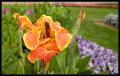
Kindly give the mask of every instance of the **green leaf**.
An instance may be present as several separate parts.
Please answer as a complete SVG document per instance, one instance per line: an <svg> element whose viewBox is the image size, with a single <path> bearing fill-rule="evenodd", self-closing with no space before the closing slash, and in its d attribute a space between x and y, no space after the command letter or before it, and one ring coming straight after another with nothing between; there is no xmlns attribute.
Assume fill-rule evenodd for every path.
<svg viewBox="0 0 120 76"><path fill-rule="evenodd" d="M34 72L32 64L27 60L25 60L25 67L24 65L25 69L25 73L28 74L33 74Z"/></svg>
<svg viewBox="0 0 120 76"><path fill-rule="evenodd" d="M54 71L56 73L60 73L60 66L58 64L56 57L53 57L51 61L50 62L48 70L50 72Z"/></svg>
<svg viewBox="0 0 120 76"><path fill-rule="evenodd" d="M5 74L16 74L17 70L18 62L16 60L9 58L8 61L7 61L3 63L2 64L2 73Z"/></svg>
<svg viewBox="0 0 120 76"><path fill-rule="evenodd" d="M35 73L39 72L40 68L43 68L39 65L41 64L39 60L37 60L33 66L34 71Z"/></svg>
<svg viewBox="0 0 120 76"><path fill-rule="evenodd" d="M79 73L81 74L92 74L93 71L90 69L86 69L83 71Z"/></svg>
<svg viewBox="0 0 120 76"><path fill-rule="evenodd" d="M78 44L76 41L74 44L74 48L73 55L76 56L77 55L78 56L79 55Z"/></svg>
<svg viewBox="0 0 120 76"><path fill-rule="evenodd" d="M17 74L24 74L24 70L25 72L24 67L24 66L22 62L19 60L19 66L18 64Z"/></svg>
<svg viewBox="0 0 120 76"><path fill-rule="evenodd" d="M65 51L63 51L57 56L56 57L57 61L59 66L60 66L61 72L65 72Z"/></svg>
<svg viewBox="0 0 120 76"><path fill-rule="evenodd" d="M78 53L78 46L77 46L77 43L75 41L74 44L71 44L71 46L66 50L67 52L66 52L66 61L68 61L68 59L70 59L70 62L69 63L67 62L67 67L68 67L68 73L70 73L70 74L76 74L78 72L78 69L75 68L76 63L78 62L79 59L81 58L79 57L79 53ZM72 52L71 55L70 55L70 52ZM70 55L70 56L69 55ZM68 56L69 56L69 57Z"/></svg>
<svg viewBox="0 0 120 76"><path fill-rule="evenodd" d="M37 74L42 74L42 70L41 69L38 73L37 71Z"/></svg>
<svg viewBox="0 0 120 76"><path fill-rule="evenodd" d="M68 47L64 50L65 52L65 63L66 65L64 66L68 67L68 63L67 65L68 61L68 60L69 48Z"/></svg>
<svg viewBox="0 0 120 76"><path fill-rule="evenodd" d="M23 64L25 64L25 60L27 59L27 55L23 52L21 50L20 54L21 52L21 56Z"/></svg>
<svg viewBox="0 0 120 76"><path fill-rule="evenodd" d="M89 56L88 56L84 58L79 60L76 65L75 67L79 69L78 73L80 73L84 71L87 65L88 64L91 57Z"/></svg>
<svg viewBox="0 0 120 76"><path fill-rule="evenodd" d="M69 70L68 66L65 71L65 74L68 74L68 68Z"/></svg>
<svg viewBox="0 0 120 76"><path fill-rule="evenodd" d="M15 54L18 50L17 48L11 48L13 49L8 48L10 49L2 50L2 62L4 62L11 56ZM5 45L4 44L4 46L5 46Z"/></svg>
<svg viewBox="0 0 120 76"><path fill-rule="evenodd" d="M78 45L76 41L74 44L73 55L73 59L74 57L73 62L73 66L72 66L75 70L75 65L76 65L80 58L79 56Z"/></svg>

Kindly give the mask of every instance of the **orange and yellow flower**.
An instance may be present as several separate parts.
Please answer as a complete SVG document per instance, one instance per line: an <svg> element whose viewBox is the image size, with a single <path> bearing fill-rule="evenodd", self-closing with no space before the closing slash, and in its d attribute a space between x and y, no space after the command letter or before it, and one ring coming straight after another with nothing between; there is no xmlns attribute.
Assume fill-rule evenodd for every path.
<svg viewBox="0 0 120 76"><path fill-rule="evenodd" d="M63 49L64 49L69 45L72 38L71 34L66 29L61 26L59 22L54 22L50 16L43 15L39 18L35 24L31 24L33 23L25 16L20 16L20 14L18 13L16 13L12 16L18 20L20 26L23 30L27 30L27 31L23 36L23 40L25 44L26 47L30 50L31 50L31 51L28 56L28 60L32 63L33 63L38 59L40 60L45 64L49 62L53 56L55 56L61 52L59 51L63 51Z"/></svg>

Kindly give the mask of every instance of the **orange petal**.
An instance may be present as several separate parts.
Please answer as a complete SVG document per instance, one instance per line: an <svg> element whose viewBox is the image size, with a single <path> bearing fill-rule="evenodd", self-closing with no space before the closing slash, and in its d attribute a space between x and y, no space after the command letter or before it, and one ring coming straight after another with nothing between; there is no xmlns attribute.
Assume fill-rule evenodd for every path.
<svg viewBox="0 0 120 76"><path fill-rule="evenodd" d="M50 52L43 47L40 46L35 50L38 51L37 54L39 59L42 60L43 63L46 63L50 61L52 56Z"/></svg>
<svg viewBox="0 0 120 76"><path fill-rule="evenodd" d="M18 19L20 15L18 14L20 13L14 13L13 16L15 19Z"/></svg>
<svg viewBox="0 0 120 76"><path fill-rule="evenodd" d="M41 60L44 64L48 63L51 59L51 57L52 57L50 52L45 49L44 47L40 46L35 49L36 50L31 51L31 52L28 56L28 60L32 63L34 63L37 59Z"/></svg>
<svg viewBox="0 0 120 76"><path fill-rule="evenodd" d="M43 28L45 25L45 23L48 23L50 27L51 28L53 21L51 17L49 16L43 15L37 20L36 25L38 27L39 27Z"/></svg>
<svg viewBox="0 0 120 76"><path fill-rule="evenodd" d="M50 41L43 45L45 49L46 48L49 52L50 51L53 56L57 55L59 52L59 47L58 49L57 44L55 40L56 39L51 39Z"/></svg>
<svg viewBox="0 0 120 76"><path fill-rule="evenodd" d="M36 49L36 51L39 51L37 52L38 58L42 61L43 61L44 64L49 62L51 60L52 56L56 56L59 52L59 50L56 43L55 39L49 39L51 40L47 41L47 43L42 44L44 45L39 45Z"/></svg>
<svg viewBox="0 0 120 76"><path fill-rule="evenodd" d="M39 46L39 42L40 34L40 30L36 32L32 31L30 31L26 32L23 36L23 40L25 44L28 49L33 50L37 47Z"/></svg>
<svg viewBox="0 0 120 76"><path fill-rule="evenodd" d="M26 29L26 27L28 27L32 28L33 26L30 20L25 16L20 16L19 18L19 22L21 26L22 29Z"/></svg>
<svg viewBox="0 0 120 76"><path fill-rule="evenodd" d="M56 40L58 47L61 51L65 48L67 47L70 42L72 37L66 29L62 28L63 29L60 29L57 31L55 33Z"/></svg>
<svg viewBox="0 0 120 76"><path fill-rule="evenodd" d="M50 40L50 38L43 38L45 39L40 39L39 42L39 44L44 44Z"/></svg>
<svg viewBox="0 0 120 76"><path fill-rule="evenodd" d="M83 7L80 12L80 16L79 17L80 21L83 21L85 18L86 14L83 9Z"/></svg>
<svg viewBox="0 0 120 76"><path fill-rule="evenodd" d="M50 16L43 15L37 20L36 25L37 27L41 27L45 26L45 22L47 22L49 25L52 21L52 20Z"/></svg>
<svg viewBox="0 0 120 76"><path fill-rule="evenodd" d="M45 27L46 27L46 23L48 23L50 28L50 37L54 37L55 35L55 31L59 30L61 27L59 22L54 22L50 16L42 15L37 21L35 25L38 27L41 27L39 28L43 29L43 32Z"/></svg>
<svg viewBox="0 0 120 76"><path fill-rule="evenodd" d="M53 22L51 26L52 30L57 31L60 29L61 29L60 23L58 22Z"/></svg>
<svg viewBox="0 0 120 76"><path fill-rule="evenodd" d="M37 59L38 55L37 57L37 51L33 51L29 53L28 57L28 61L31 61L29 62L34 63Z"/></svg>
<svg viewBox="0 0 120 76"><path fill-rule="evenodd" d="M23 30L27 28L26 27L32 28L33 26L30 20L25 16L20 16L19 13L16 13L12 16L18 20L19 24Z"/></svg>

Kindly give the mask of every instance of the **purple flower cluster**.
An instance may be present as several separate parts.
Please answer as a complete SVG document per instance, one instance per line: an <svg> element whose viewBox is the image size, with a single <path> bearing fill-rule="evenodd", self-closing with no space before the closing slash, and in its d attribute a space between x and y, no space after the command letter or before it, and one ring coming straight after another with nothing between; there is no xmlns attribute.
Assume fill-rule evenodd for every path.
<svg viewBox="0 0 120 76"><path fill-rule="evenodd" d="M77 43L78 41L78 46L80 58L84 58L86 56L91 56L91 59L89 63L88 64L89 68L93 68L94 69L94 73L105 72L110 72L112 74L117 74L118 72L118 59L117 54L113 53L111 49L108 49L98 45L98 44L95 43L84 39L80 36L76 36L74 40L76 39Z"/></svg>

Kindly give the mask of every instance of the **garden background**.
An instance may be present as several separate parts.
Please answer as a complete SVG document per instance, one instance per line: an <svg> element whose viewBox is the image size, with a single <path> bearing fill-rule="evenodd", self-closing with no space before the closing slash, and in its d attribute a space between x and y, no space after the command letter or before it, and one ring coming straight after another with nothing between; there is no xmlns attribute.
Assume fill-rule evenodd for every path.
<svg viewBox="0 0 120 76"><path fill-rule="evenodd" d="M19 41L18 30L19 26L18 26L16 21L13 17L13 14L17 12L21 14L22 15L27 15L33 23L42 15L44 14L48 15L52 17L54 21L59 21L63 27L67 29L71 32L73 27L74 26L80 11L80 6L75 7L74 5L70 6L65 5L65 3L61 2L62 3L56 2L55 5L54 5L54 1L53 4L52 6L52 4L44 3L44 2L40 4L38 3L30 3L26 4L22 3L20 4L18 3L8 4L4 2L3 4L2 2L2 74L14 74L18 73L27 74L41 74L42 72L41 66L39 61L38 60L35 64L31 64L27 61L26 57L28 53L28 51L25 51L25 53L22 53L24 59L20 57L20 55L19 50L20 52ZM109 48L113 50L113 52L118 53L118 28L101 23L96 22L99 20L103 20L105 16L111 13L114 14L118 14L118 10L116 6L112 6L99 8L98 5L96 6L95 2L94 4L90 5L93 7L87 7L88 5L85 6L85 4L79 4L86 7L83 8L86 13L86 15L85 19L80 26L78 33L80 35L85 39L90 41L95 42L101 46L106 47L104 48ZM53 64L52 63L50 67L53 69L49 69L51 74L52 73L76 73L76 71L74 72L73 71L67 72L68 68L66 70L65 66L66 66L65 62L67 61L64 59L66 55L67 54L65 53L69 51L64 51L64 52L57 56L56 59L57 60L52 60ZM53 68L51 67L55 65L61 67L59 68ZM102 6L102 2L101 5L99 3L99 7L100 6ZM23 46L23 50L25 48L24 44ZM56 70L56 72L53 72L53 70ZM54 64L56 62L59 64ZM65 71L63 70L61 69L65 69ZM67 50L68 48L64 49ZM61 66L65 65L64 67ZM89 3L90 2L86 3L89 4ZM55 6L56 5L58 5L59 6Z"/></svg>

